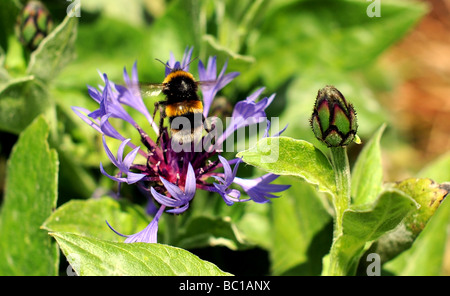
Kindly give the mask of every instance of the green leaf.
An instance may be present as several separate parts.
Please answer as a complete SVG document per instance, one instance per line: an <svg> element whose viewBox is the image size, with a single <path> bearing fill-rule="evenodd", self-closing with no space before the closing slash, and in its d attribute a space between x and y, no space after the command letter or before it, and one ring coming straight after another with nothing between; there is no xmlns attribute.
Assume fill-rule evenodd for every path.
<svg viewBox="0 0 450 296"><path fill-rule="evenodd" d="M444 184L439 184L430 179L425 179L411 178L395 184L393 187L411 196L420 206L419 210L412 213L406 218L404 222L407 227L407 229L417 236L423 229L429 220L433 215L449 191L449 186Z"/></svg>
<svg viewBox="0 0 450 296"><path fill-rule="evenodd" d="M8 50L5 55L3 59L4 63L4 71L8 73L8 76L15 77L22 76L26 69L27 64L26 60L27 56L26 50L15 35L10 35L8 39Z"/></svg>
<svg viewBox="0 0 450 296"><path fill-rule="evenodd" d="M418 207L417 203L410 197L398 190L392 189L383 191L372 205L366 205L363 207L357 207L351 208L345 211L343 217L343 235L339 237L333 246L331 252L335 252L339 264L348 275L354 274L356 270L357 264L364 250L366 243L370 243L397 226L407 214L414 210Z"/></svg>
<svg viewBox="0 0 450 296"><path fill-rule="evenodd" d="M411 211L418 208L419 206L413 199L401 191L395 190L385 190L368 209L354 207L347 210L344 213L343 219L344 235L351 235L363 241L371 241L376 239L386 232L395 228L402 219Z"/></svg>
<svg viewBox="0 0 450 296"><path fill-rule="evenodd" d="M239 230L243 233L245 238L252 244L264 249L269 249L272 244L272 240L267 239L269 238L272 232L272 224L269 215L272 208L273 203L260 204L256 203L245 203L245 211L243 215L238 219L234 220Z"/></svg>
<svg viewBox="0 0 450 296"><path fill-rule="evenodd" d="M218 218L204 217L196 217L189 220L189 222L182 234L177 238L177 242L173 244L183 248L187 249L211 246L225 246L232 250L240 249L248 245L243 235L229 217Z"/></svg>
<svg viewBox="0 0 450 296"><path fill-rule="evenodd" d="M0 130L18 134L30 124L37 115L44 113L52 109L53 104L49 98L47 90L31 76L12 80L0 88Z"/></svg>
<svg viewBox="0 0 450 296"><path fill-rule="evenodd" d="M417 238L410 249L404 252L394 259L390 261L383 266L384 270L391 274L410 276L431 276L442 275L442 271L448 237L448 229L450 229L450 202L448 200L444 200L422 232Z"/></svg>
<svg viewBox="0 0 450 296"><path fill-rule="evenodd" d="M293 184L291 188L283 193L279 199L274 200L271 206L272 214L272 235L270 251L270 256L272 265L271 270L274 275L320 275L321 269L322 257L330 250L332 235L332 219L330 214L324 206L323 201L317 192L312 186L303 182L297 182L291 177L280 177L280 182Z"/></svg>
<svg viewBox="0 0 450 296"><path fill-rule="evenodd" d="M6 50L8 50L8 43L7 41L9 36L14 34L14 26L17 20L17 15L19 14L20 10L16 3L13 1L0 1L0 30L2 33L0 36L0 46Z"/></svg>
<svg viewBox="0 0 450 296"><path fill-rule="evenodd" d="M145 276L143 275L168 276L173 275L177 276L184 275L195 276L230 275L230 274L222 271L212 263L202 260L188 251L178 248L160 244L134 243L130 244L105 241L68 233L50 233L56 240L72 267L78 275L94 275L98 276L103 275L124 275Z"/></svg>
<svg viewBox="0 0 450 296"><path fill-rule="evenodd" d="M417 202L420 207L417 211L413 211L405 217L405 219L392 231L380 237L371 247L367 252L373 252L379 254L382 263L390 260L402 252L411 247L414 241L421 232L440 205L442 201L449 192L449 188L444 184L438 184L429 179L422 179L412 178L393 184L388 184L387 186L401 191L408 195Z"/></svg>
<svg viewBox="0 0 450 296"><path fill-rule="evenodd" d="M382 187L383 175L381 159L380 139L385 128L385 124L378 129L378 130L369 142L364 147L357 159L352 172L352 203L355 205L360 205L373 202L381 191Z"/></svg>
<svg viewBox="0 0 450 296"><path fill-rule="evenodd" d="M124 234L133 234L139 232L148 225L149 221L141 209L124 201L118 201L108 197L98 199L80 200L72 200L59 207L45 222L42 227L47 230L53 232L68 232L90 237L118 242L123 242L124 239L113 232L107 225L105 220L118 231Z"/></svg>
<svg viewBox="0 0 450 296"><path fill-rule="evenodd" d="M33 75L40 80L47 81L51 80L68 64L75 58L75 43L77 35L77 30L78 18L67 16L61 24L57 27L43 40L39 46L31 55L27 71L28 75Z"/></svg>
<svg viewBox="0 0 450 296"><path fill-rule="evenodd" d="M245 162L269 172L280 175L286 175L297 176L302 178L309 183L316 185L320 191L327 192L334 195L335 189L335 177L330 163L326 156L318 149L308 142L285 137L275 137L271 138L264 138L257 142L256 146L248 150L237 153L237 157L242 157Z"/></svg>
<svg viewBox="0 0 450 296"><path fill-rule="evenodd" d="M49 130L48 125L42 117L38 117L20 136L11 153L7 168L6 187L3 206L0 217L0 275L56 275L58 271L58 261L59 253L56 245L40 227L56 206L57 197L58 169L58 162L57 153L49 147L46 141Z"/></svg>

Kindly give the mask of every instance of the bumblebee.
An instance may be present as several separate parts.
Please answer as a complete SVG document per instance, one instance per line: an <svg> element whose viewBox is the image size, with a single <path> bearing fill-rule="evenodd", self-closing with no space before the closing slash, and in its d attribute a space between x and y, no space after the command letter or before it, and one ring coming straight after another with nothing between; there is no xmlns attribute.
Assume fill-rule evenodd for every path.
<svg viewBox="0 0 450 296"><path fill-rule="evenodd" d="M145 92L145 88L158 89L166 96L165 100L156 102L153 117L154 118L159 109L160 115L159 131L163 131L164 118L168 117L169 121L172 139L180 144L189 143L195 139L194 135L203 133L203 127L207 132L211 128L207 126L203 112L203 104L197 93L200 84L205 85L213 83L212 81L204 82L196 81L192 74L180 68L173 68L161 84L141 84L141 91ZM159 144L161 133L157 142Z"/></svg>

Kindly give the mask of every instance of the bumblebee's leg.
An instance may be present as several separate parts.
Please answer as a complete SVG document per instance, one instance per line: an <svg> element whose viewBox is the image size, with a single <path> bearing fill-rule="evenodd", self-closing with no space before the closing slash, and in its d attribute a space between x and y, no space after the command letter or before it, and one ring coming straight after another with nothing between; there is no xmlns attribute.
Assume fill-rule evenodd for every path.
<svg viewBox="0 0 450 296"><path fill-rule="evenodd" d="M153 114L153 118L155 118L156 113L159 109L160 114L159 131L159 136L158 136L156 144L159 145L161 137L162 137L163 127L164 120L166 116L164 108L166 102L164 101L157 101L159 102L155 102L155 106Z"/></svg>
<svg viewBox="0 0 450 296"><path fill-rule="evenodd" d="M203 126L206 132L209 132L207 133L211 132L212 128L212 124L211 124L205 120L207 119L205 117L202 113L202 120Z"/></svg>

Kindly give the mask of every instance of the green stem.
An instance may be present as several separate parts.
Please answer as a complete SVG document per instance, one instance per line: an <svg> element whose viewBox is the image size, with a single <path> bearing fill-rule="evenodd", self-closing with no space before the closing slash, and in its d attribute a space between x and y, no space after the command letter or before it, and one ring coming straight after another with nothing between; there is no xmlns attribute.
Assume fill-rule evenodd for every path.
<svg viewBox="0 0 450 296"><path fill-rule="evenodd" d="M178 215L174 215L170 214L168 215L164 215L165 220L166 224L165 235L165 243L171 245L173 245L175 241L177 235L178 227Z"/></svg>
<svg viewBox="0 0 450 296"><path fill-rule="evenodd" d="M336 243L338 239L343 233L343 217L344 211L350 206L350 194L351 186L350 169L347 155L346 146L342 147L331 147L332 162L335 174L336 186L336 193L333 197L333 202L335 209L335 215L336 213L334 228L333 239L333 243L330 251L328 275L346 275L346 269L345 265L339 258L339 251Z"/></svg>
<svg viewBox="0 0 450 296"><path fill-rule="evenodd" d="M349 207L350 203L350 194L351 186L350 169L347 154L346 147L331 147L332 162L335 174L336 188L337 194L335 195L334 204L336 212L336 229L340 234L342 231L342 216L345 210Z"/></svg>

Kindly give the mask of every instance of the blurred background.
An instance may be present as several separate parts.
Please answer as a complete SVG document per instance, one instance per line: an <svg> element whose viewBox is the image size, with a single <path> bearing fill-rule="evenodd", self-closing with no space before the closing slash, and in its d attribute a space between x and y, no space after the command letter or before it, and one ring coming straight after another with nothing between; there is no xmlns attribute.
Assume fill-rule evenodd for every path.
<svg viewBox="0 0 450 296"><path fill-rule="evenodd" d="M284 135L309 141L322 148L309 129L309 119L318 89L332 83L353 103L358 115L359 135L365 143L384 122L388 125L382 139L384 180L392 182L419 175L429 164L449 158L450 148L450 19L450 0L392 1L380 0L381 6L373 5L370 11L382 14L370 17L369 8L372 2L353 0L341 1L259 0L255 1L107 0L43 1L51 16L54 29L71 15L76 27L68 28L61 58L50 55L44 58L37 72L31 44L20 40L21 33L17 31L18 15L27 1L3 0L0 6L0 63L3 67L0 73L0 193L4 190L6 162L18 135L39 113L44 112L53 120L51 139L60 156L59 205L73 198L85 198L108 191L112 186L109 180L101 177L98 170L99 159L105 160L100 137L73 114L70 106L80 106L93 110L96 105L88 95L86 85L96 86L102 83L97 71L107 73L112 82L121 83L123 67L129 70L137 60L140 80L148 82L162 82L165 69L155 59L167 60L171 51L179 61L186 47L194 46L194 56L205 62L210 55L218 55L219 66L228 60L228 71L238 71L242 74L220 94L226 99L217 110L229 110L229 105L243 99L258 87L266 86L265 95L278 94L267 115L280 117L280 128L290 124ZM10 82L28 78L29 73L40 73L42 80L38 86L14 88ZM448 239L443 273L450 276L450 240ZM352 164L363 145L351 145L349 151ZM450 167L444 166L439 182L449 181ZM194 76L198 77L196 67L190 66ZM46 100L39 99L42 93L46 94Z"/></svg>

